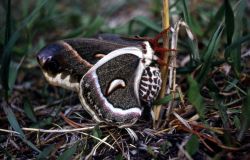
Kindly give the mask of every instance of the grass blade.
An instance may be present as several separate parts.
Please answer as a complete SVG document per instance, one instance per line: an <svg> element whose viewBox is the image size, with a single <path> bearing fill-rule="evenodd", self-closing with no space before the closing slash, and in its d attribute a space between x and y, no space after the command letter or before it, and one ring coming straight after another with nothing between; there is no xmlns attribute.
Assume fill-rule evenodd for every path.
<svg viewBox="0 0 250 160"><path fill-rule="evenodd" d="M154 104L155 105L161 105L166 104L170 101L176 99L178 99L180 97L179 94L176 94L175 96L172 94L170 94L161 99L155 101Z"/></svg>
<svg viewBox="0 0 250 160"><path fill-rule="evenodd" d="M32 143L26 139L25 135L20 126L17 120L15 115L12 110L9 106L4 105L3 108L9 122L11 126L15 131L19 133L19 135L18 135L22 140L25 143L33 149L37 151L38 152L40 152L40 150Z"/></svg>
<svg viewBox="0 0 250 160"><path fill-rule="evenodd" d="M198 35L202 35L202 31L200 26L196 20L191 17L193 16L191 16L189 11L188 10L187 2L186 0L182 0L183 11L185 23L186 21L188 25L192 30L192 31Z"/></svg>
<svg viewBox="0 0 250 160"><path fill-rule="evenodd" d="M200 88L197 82L190 76L188 78L189 87L188 92L188 99L190 103L194 106L199 115L202 121L203 119L204 121L205 115L205 107L203 102L203 98L200 93Z"/></svg>
<svg viewBox="0 0 250 160"><path fill-rule="evenodd" d="M67 160L71 159L74 153L76 152L77 148L77 143L75 144L71 147L62 153L63 154L59 156L57 160Z"/></svg>
<svg viewBox="0 0 250 160"><path fill-rule="evenodd" d="M206 29L202 37L205 37L210 33L214 31L215 31L216 27L217 26L218 26L221 21L222 21L225 14L225 6L222 4L216 13L214 17L213 16L210 22L209 23L207 28L206 26Z"/></svg>
<svg viewBox="0 0 250 160"><path fill-rule="evenodd" d="M235 20L234 32L233 36L232 34L228 35L233 37L230 37L232 42L228 43L228 45L230 45L236 41L237 41L242 38L243 25L244 13L246 6L247 6L246 1L240 1L240 2L237 8L235 17L237 17L234 21L228 22L227 26L230 25L234 25L230 23L233 23ZM241 70L241 43L238 43L237 47L233 48L235 49L229 49L231 50L226 49L225 53L225 57L227 61L231 64L237 76L239 77ZM228 16L233 16L231 12L234 12L232 11L228 11L231 13L228 15L224 15L226 16L225 19ZM232 29L230 29L231 31L229 32L232 32ZM230 5L229 3L228 5ZM230 8L229 6L228 8Z"/></svg>
<svg viewBox="0 0 250 160"><path fill-rule="evenodd" d="M8 83L8 75L7 77L6 74L7 72L7 76L9 71L10 57L4 57L5 55L4 53L1 57L2 59L1 64L1 68L0 72L1 82L3 87L5 91L5 97L7 100L7 92L9 88ZM9 40L11 36L11 27L12 29L11 24L11 0L8 0L7 3L7 11L6 18L5 35L5 39L4 43L5 47L9 41Z"/></svg>
<svg viewBox="0 0 250 160"><path fill-rule="evenodd" d="M8 0L7 3L7 9L6 20L5 35L5 46L9 40L11 36L11 0Z"/></svg>
<svg viewBox="0 0 250 160"><path fill-rule="evenodd" d="M202 67L198 75L197 76L197 81L202 84L204 80L207 76L207 75L211 68L212 64L212 58L213 58L219 44L219 41L222 34L222 32L224 28L222 25L220 25L215 32L210 40L205 53L203 55L202 60L205 62L202 65Z"/></svg>
<svg viewBox="0 0 250 160"><path fill-rule="evenodd" d="M231 6L229 1L227 0L224 1L225 11L225 26L227 37L227 43L228 45L231 44L233 35L234 33L234 14Z"/></svg>
<svg viewBox="0 0 250 160"><path fill-rule="evenodd" d="M232 144L232 137L230 131L229 133L230 128L230 124L229 117L227 113L228 108L227 107L227 106L222 103L222 99L223 100L219 95L218 93L212 92L211 94L215 102L215 106L218 111L220 118L222 122L223 128L225 129L223 137L224 137L225 143L225 144L230 145Z"/></svg>
<svg viewBox="0 0 250 160"><path fill-rule="evenodd" d="M188 153L192 156L193 155L198 151L199 147L199 141L197 136L196 135L192 135L191 137L185 146L186 149Z"/></svg>
<svg viewBox="0 0 250 160"><path fill-rule="evenodd" d="M47 158L49 158L47 157L51 154L49 153L52 153L56 146L57 145L53 144L51 145L50 145L43 149L43 150L36 158L39 160L43 160Z"/></svg>
<svg viewBox="0 0 250 160"><path fill-rule="evenodd" d="M24 102L24 111L27 116L31 121L32 119L32 122L36 123L37 122L37 118L36 117L32 106L29 100L27 99L25 99Z"/></svg>
<svg viewBox="0 0 250 160"><path fill-rule="evenodd" d="M234 41L231 45L227 46L225 53L226 52L228 52L229 51L237 48L243 43L250 41L250 34L240 37L236 40L234 40Z"/></svg>
<svg viewBox="0 0 250 160"><path fill-rule="evenodd" d="M186 0L182 0L183 11L185 23L186 21L187 23L190 27L190 28L194 28L192 26L192 24L189 12L188 11L187 3Z"/></svg>
<svg viewBox="0 0 250 160"><path fill-rule="evenodd" d="M102 136L102 132L98 125L97 125L93 128L92 133L92 134L94 137L101 138ZM99 141L95 139L95 142L98 143Z"/></svg>
<svg viewBox="0 0 250 160"><path fill-rule="evenodd" d="M248 90L247 95L242 108L241 117L241 127L238 137L236 138L240 141L244 138L244 134L248 129L250 126L250 88L248 88Z"/></svg>
<svg viewBox="0 0 250 160"><path fill-rule="evenodd" d="M12 92L16 79L18 72L19 69L23 62L24 58L25 57L23 57L20 62L19 64L14 62L10 62L9 72L8 85L9 87L8 94L9 96Z"/></svg>
<svg viewBox="0 0 250 160"><path fill-rule="evenodd" d="M13 34L8 41L4 47L4 48L1 65L1 73L0 71L1 78L1 82L4 88L5 92L5 96L7 99L8 95L8 91L10 87L8 83L9 79L9 72L11 57L11 51L13 47L18 39L20 35L21 30L26 27L26 26L32 19L38 13L42 7L46 4L47 0L44 0L34 9L30 15L23 20L18 28Z"/></svg>
<svg viewBox="0 0 250 160"><path fill-rule="evenodd" d="M14 130L20 134L20 136L25 137L24 133L21 128L17 120L15 115L10 107L4 105L3 108L9 122L11 126Z"/></svg>

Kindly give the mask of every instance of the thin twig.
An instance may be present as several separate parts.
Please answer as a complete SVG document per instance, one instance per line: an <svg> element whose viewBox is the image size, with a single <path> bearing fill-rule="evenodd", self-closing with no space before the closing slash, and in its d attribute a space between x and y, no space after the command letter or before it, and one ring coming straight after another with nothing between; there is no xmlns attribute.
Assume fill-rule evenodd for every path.
<svg viewBox="0 0 250 160"><path fill-rule="evenodd" d="M12 133L16 134L20 134L20 133L15 131L3 129L0 129L0 132Z"/></svg>
<svg viewBox="0 0 250 160"><path fill-rule="evenodd" d="M69 129L47 129L31 128L22 128L22 130L27 131L41 132L46 133L64 133L75 132L84 131L88 131L94 129L95 126L92 126L88 127L79 128ZM106 127L108 126L99 126L101 128Z"/></svg>

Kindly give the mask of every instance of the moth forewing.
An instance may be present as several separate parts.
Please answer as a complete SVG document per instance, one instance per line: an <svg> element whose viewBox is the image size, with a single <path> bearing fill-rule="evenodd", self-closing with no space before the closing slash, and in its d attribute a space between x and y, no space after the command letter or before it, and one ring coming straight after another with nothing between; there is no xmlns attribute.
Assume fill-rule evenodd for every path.
<svg viewBox="0 0 250 160"><path fill-rule="evenodd" d="M79 83L83 75L95 64L103 57L98 55L106 55L115 50L126 47L132 42L129 42L119 43L115 41L110 41L91 38L77 38L75 39L71 39L61 40L50 44L40 50L37 55L37 59L47 80L53 85L58 86L75 91L78 91L77 83Z"/></svg>

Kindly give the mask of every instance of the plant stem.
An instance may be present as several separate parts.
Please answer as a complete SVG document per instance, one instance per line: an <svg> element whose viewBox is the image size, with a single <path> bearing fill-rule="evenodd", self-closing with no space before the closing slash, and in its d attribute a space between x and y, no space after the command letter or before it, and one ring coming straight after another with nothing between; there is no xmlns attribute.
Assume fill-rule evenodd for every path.
<svg viewBox="0 0 250 160"><path fill-rule="evenodd" d="M169 1L167 0L162 0L163 7L162 12L162 26L163 30L168 29L170 25L169 24ZM162 65L160 69L161 71L162 85L161 90L159 96L159 98L163 98L165 95L165 93L167 85L168 69L168 65L164 65ZM155 119L156 121L160 120L161 106L155 106L154 109ZM169 42L168 35L167 33L163 35L163 48L169 48ZM163 57L163 61L167 63L168 64L169 58L169 54L168 56L167 52L166 52Z"/></svg>

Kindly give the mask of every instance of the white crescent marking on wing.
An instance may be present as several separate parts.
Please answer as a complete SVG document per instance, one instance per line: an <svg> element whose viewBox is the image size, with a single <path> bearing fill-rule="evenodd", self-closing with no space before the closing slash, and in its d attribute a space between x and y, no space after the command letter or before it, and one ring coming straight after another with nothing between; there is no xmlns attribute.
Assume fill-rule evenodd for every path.
<svg viewBox="0 0 250 160"><path fill-rule="evenodd" d="M112 81L109 85L109 87L106 93L108 95L115 89L119 86L120 88L120 86L124 88L126 85L124 80L120 79L116 79Z"/></svg>

